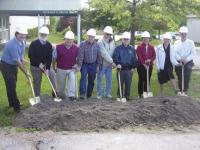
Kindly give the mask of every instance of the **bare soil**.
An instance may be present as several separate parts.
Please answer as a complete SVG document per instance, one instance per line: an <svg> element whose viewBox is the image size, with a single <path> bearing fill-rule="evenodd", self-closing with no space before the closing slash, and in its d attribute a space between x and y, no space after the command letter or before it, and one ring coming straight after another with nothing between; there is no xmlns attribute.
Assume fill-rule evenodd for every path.
<svg viewBox="0 0 200 150"><path fill-rule="evenodd" d="M145 99L137 100L133 100L129 102L123 103L115 101L107 100L97 101L99 100L93 99L86 100L80 101L75 101L64 100L60 103L54 102L52 98L46 95L41 97L41 103L21 111L13 120L13 126L18 127L30 128L34 128L39 130L43 129L48 130L52 130L79 131L85 131L83 130L97 131L107 129L112 129L116 130L124 128L129 128L138 126L155 127L165 128L172 127L187 127L193 125L200 125L200 103L194 100L189 97L156 97Z"/></svg>

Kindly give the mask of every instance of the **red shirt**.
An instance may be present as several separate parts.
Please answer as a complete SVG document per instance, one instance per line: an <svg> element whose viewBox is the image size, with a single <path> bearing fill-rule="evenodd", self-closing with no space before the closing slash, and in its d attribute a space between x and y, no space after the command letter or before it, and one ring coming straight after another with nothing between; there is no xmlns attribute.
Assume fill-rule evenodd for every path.
<svg viewBox="0 0 200 150"><path fill-rule="evenodd" d="M138 58L139 63L141 64L145 64L145 60L149 59L151 60L150 64L153 64L153 62L155 59L156 55L155 50L153 46L149 44L148 44L146 49L146 45L147 44L143 43L142 44L138 46L136 51Z"/></svg>

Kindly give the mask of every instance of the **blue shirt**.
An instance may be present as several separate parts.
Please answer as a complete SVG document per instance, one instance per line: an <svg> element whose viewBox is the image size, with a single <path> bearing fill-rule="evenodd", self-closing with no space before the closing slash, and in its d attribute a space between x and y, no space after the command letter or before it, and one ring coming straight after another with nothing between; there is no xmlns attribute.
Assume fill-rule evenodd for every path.
<svg viewBox="0 0 200 150"><path fill-rule="evenodd" d="M20 42L15 38L11 39L8 43L7 42L4 48L3 53L1 59L3 61L7 63L12 65L16 65L16 61L19 60L19 61L23 59L24 55L25 47L25 45L26 47L25 42Z"/></svg>

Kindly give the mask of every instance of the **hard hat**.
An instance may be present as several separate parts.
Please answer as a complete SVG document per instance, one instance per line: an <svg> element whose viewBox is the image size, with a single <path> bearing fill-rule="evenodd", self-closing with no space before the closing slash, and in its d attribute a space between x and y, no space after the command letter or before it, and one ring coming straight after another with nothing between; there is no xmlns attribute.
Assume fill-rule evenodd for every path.
<svg viewBox="0 0 200 150"><path fill-rule="evenodd" d="M92 28L88 30L87 33L88 36L94 36L95 37L96 36L96 32L95 29Z"/></svg>
<svg viewBox="0 0 200 150"><path fill-rule="evenodd" d="M48 35L49 34L49 30L46 26L42 26L39 30L39 33L43 34L47 34Z"/></svg>
<svg viewBox="0 0 200 150"><path fill-rule="evenodd" d="M171 34L170 33L166 33L163 35L163 39L167 39L171 40L172 38Z"/></svg>
<svg viewBox="0 0 200 150"><path fill-rule="evenodd" d="M148 31L144 31L142 34L143 39L145 37L150 38L150 33Z"/></svg>
<svg viewBox="0 0 200 150"><path fill-rule="evenodd" d="M27 28L24 26L19 26L16 28L16 32L23 34L28 34Z"/></svg>
<svg viewBox="0 0 200 150"><path fill-rule="evenodd" d="M111 26L106 26L103 31L106 33L113 35L111 34L113 34L113 30Z"/></svg>
<svg viewBox="0 0 200 150"><path fill-rule="evenodd" d="M182 33L188 33L188 28L186 26L182 26L182 28L181 26L179 32Z"/></svg>
<svg viewBox="0 0 200 150"><path fill-rule="evenodd" d="M128 32L124 32L122 35L122 39L130 39L131 38L131 34Z"/></svg>
<svg viewBox="0 0 200 150"><path fill-rule="evenodd" d="M74 33L72 31L68 31L66 32L64 37L68 39L74 39Z"/></svg>

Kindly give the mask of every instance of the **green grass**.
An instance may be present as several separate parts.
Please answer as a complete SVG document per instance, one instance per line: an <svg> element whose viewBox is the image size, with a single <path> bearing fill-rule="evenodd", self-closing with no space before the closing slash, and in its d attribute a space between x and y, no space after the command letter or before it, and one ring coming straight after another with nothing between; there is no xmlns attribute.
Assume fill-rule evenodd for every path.
<svg viewBox="0 0 200 150"><path fill-rule="evenodd" d="M13 110L8 108L8 104L7 99L5 86L4 81L2 77L2 74L0 74L0 92L1 90L0 99L0 126L11 126L12 124L12 120L15 115L13 112ZM28 100L28 98L32 98L31 90L29 86L26 77L21 73L23 72L19 71L18 78L17 87L17 91L18 97L23 104L22 110L28 107L30 107ZM190 89L189 94L193 97L200 97L200 85L199 72L195 71L196 72L193 72L190 84ZM151 89L155 96L159 96L159 85L157 79L157 75L155 69L153 71L151 82ZM137 98L137 86L138 76L136 71L135 73L134 71L132 80L131 97L133 99ZM43 75L41 94L51 94L51 89L47 80ZM117 87L116 72L117 71L113 70L113 77L112 84L113 82L112 95L117 98ZM174 93L170 84L171 83L167 83L165 86L165 94L169 96L173 96L175 94ZM96 97L96 84L95 86L93 96L94 97ZM78 81L80 78L80 74L78 74ZM105 81L103 84L105 85Z"/></svg>

